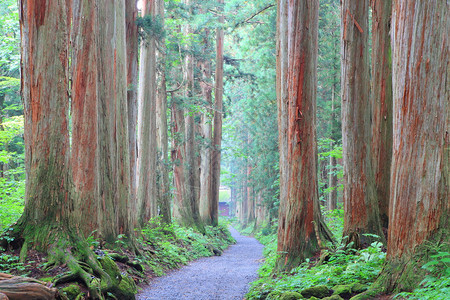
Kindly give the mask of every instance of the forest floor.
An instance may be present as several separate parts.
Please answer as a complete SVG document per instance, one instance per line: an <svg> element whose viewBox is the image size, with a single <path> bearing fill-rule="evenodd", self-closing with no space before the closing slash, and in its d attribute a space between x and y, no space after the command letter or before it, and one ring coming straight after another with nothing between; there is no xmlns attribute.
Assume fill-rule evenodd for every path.
<svg viewBox="0 0 450 300"><path fill-rule="evenodd" d="M168 300L175 299L206 299L210 300L217 299L223 300L234 299L243 299L249 288L249 283L257 279L257 270L261 263L263 247L256 239L240 235L235 229L230 227L230 231L237 243L231 246L220 256L201 258L178 270L170 272L167 276L156 278L137 295L137 300L164 299Z"/></svg>

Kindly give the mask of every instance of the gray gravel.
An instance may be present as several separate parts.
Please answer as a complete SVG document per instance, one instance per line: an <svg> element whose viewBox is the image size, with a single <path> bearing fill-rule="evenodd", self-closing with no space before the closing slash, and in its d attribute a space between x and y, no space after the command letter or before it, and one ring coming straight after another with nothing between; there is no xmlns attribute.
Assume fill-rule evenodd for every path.
<svg viewBox="0 0 450 300"><path fill-rule="evenodd" d="M148 287L144 288L137 296L138 300L150 299L155 300L196 299L214 300L243 299L244 295L248 292L249 283L257 279L257 270L261 262L263 246L255 239L250 237L242 236L234 229L230 228L232 236L236 239L237 243L231 246L220 256L204 258L199 259L180 269L172 272L168 275L163 277L155 278Z"/></svg>

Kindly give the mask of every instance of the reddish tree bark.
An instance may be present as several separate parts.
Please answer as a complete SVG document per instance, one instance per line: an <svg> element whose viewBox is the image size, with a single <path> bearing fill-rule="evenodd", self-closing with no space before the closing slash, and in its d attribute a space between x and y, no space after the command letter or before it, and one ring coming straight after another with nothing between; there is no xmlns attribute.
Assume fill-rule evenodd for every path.
<svg viewBox="0 0 450 300"><path fill-rule="evenodd" d="M97 9L97 14L99 27L98 36L98 92L98 145L98 159L100 210L99 216L100 232L102 238L110 242L114 242L118 234L132 235L133 231L129 218L130 208L130 167L128 129L126 53L125 22L125 10L124 1L118 0L110 1L98 0L97 7L103 9Z"/></svg>
<svg viewBox="0 0 450 300"><path fill-rule="evenodd" d="M286 145L280 145L280 155L285 157L280 162L288 165L279 168L285 170L284 179L287 186L287 193L280 200L282 208L279 215L278 242L277 252L282 253L277 261L277 269L282 270L288 270L296 266L306 258L311 256L320 251L321 241L331 240L331 235L322 220L319 203L318 194L317 163L317 150L315 125L316 111L317 70L318 8L318 1L307 2L301 1L279 1L278 24L279 51L277 59L279 68L287 67L286 72L287 84L283 84L278 80L282 85L277 87L279 96L287 95L287 103L278 99L278 104L287 106L278 110L287 112L287 114L279 114L280 122L287 131ZM287 51L280 48L286 38L288 46Z"/></svg>
<svg viewBox="0 0 450 300"><path fill-rule="evenodd" d="M144 225L153 217L157 216L156 183L156 160L157 156L156 133L156 56L155 38L150 34L146 34L145 38L141 42L138 99L139 104L138 123L138 143L139 147L138 162L138 173L137 178L138 182L137 197L137 207L138 217L140 225ZM143 12L144 16L155 16L155 0L145 0L143 3Z"/></svg>
<svg viewBox="0 0 450 300"><path fill-rule="evenodd" d="M199 63L202 76L202 80L200 84L202 91L202 97L207 106L201 117L201 135L204 141L200 149L201 162L200 163L200 203L199 207L201 219L208 225L213 225L213 221L211 217L212 203L211 169L212 139L212 121L213 117L212 100L212 91L211 78L212 74L211 69L211 62L209 58L205 58ZM209 36L210 32L209 28L205 28L203 43L203 55L206 56L211 46L209 42Z"/></svg>
<svg viewBox="0 0 450 300"><path fill-rule="evenodd" d="M372 161L375 178L375 183L381 221L383 228L387 229L388 225L389 204L390 174L392 151L392 119L393 115L392 110L392 79L391 56L391 46L389 33L390 29L392 6L392 0L371 0L372 12L372 89L371 94L372 118Z"/></svg>
<svg viewBox="0 0 450 300"><path fill-rule="evenodd" d="M449 224L448 217L450 210L449 183L449 171L450 143L448 131L449 125L449 84L448 80L449 60L449 48L448 29L450 25L449 4L446 0L432 1L399 1L394 2L392 22L392 43L393 51L392 60L394 116L393 121L393 155L391 176L389 226L387 262L375 286L382 291L388 292L415 289L425 273L420 267L434 252L428 245L432 244L434 249L441 246L444 252L450 243L448 234Z"/></svg>
<svg viewBox="0 0 450 300"><path fill-rule="evenodd" d="M213 129L213 145L211 157L211 194L209 212L212 223L212 225L217 226L218 224L218 205L219 199L220 177L221 146L222 139L223 99L223 56L224 34L223 28L219 27L216 33L216 59L215 82L214 120ZM224 0L218 0L219 10L222 11L223 9ZM224 17L222 13L219 17L219 26L221 26L224 22Z"/></svg>
<svg viewBox="0 0 450 300"><path fill-rule="evenodd" d="M171 195L171 188L169 180L168 153L168 142L167 105L166 74L166 70L165 63L166 59L165 48L165 40L164 38L159 41L157 49L157 75L158 81L156 101L156 109L157 145L159 158L157 162L158 173L157 180L157 194L159 210L164 222L169 223L171 222L171 211L170 207ZM164 0L156 0L156 14L164 23Z"/></svg>
<svg viewBox="0 0 450 300"><path fill-rule="evenodd" d="M341 25L342 37L341 51L342 59L342 123L344 183L343 199L344 203L344 237L348 236L347 243L354 241L357 248L360 243L367 244L374 238L362 235L366 233L378 235L384 241L381 225L373 172L371 164L370 133L369 69L368 52L368 22L369 0L358 1L348 0L342 0L342 21Z"/></svg>
<svg viewBox="0 0 450 300"><path fill-rule="evenodd" d="M69 194L68 177L69 154L68 113L69 104L68 93L68 58L70 7L70 1L61 0L55 1L47 1L21 0L20 5L21 54L21 89L24 106L24 128L26 181L25 204L24 212L15 229L25 240L25 250L28 243L43 251L48 251L48 245L56 241L55 227L62 223L66 229L72 219L73 201Z"/></svg>
<svg viewBox="0 0 450 300"><path fill-rule="evenodd" d="M138 30L136 22L138 12L137 7L137 0L129 0L125 2L126 33L127 83L127 97L128 119L129 152L130 158L130 207L133 212L136 212L136 195L137 183L136 176L137 172L136 168L137 162L137 137L136 133L137 115L137 105L138 53ZM130 217L136 219L133 215L134 213Z"/></svg>
<svg viewBox="0 0 450 300"><path fill-rule="evenodd" d="M98 195L98 157L97 148L98 128L97 107L98 103L97 92L97 49L96 38L98 30L95 3L89 0L81 0L76 2L74 9L74 29L77 30L73 33L72 86L71 108L72 114L72 155L71 159L72 175L74 186L74 192L73 196L76 200L75 212L81 230L86 237L98 228L98 210L99 206Z"/></svg>

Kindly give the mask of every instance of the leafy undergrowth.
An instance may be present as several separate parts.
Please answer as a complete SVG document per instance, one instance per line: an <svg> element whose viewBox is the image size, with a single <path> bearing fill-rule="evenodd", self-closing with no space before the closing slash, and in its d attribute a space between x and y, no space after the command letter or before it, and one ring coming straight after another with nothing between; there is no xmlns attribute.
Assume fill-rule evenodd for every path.
<svg viewBox="0 0 450 300"><path fill-rule="evenodd" d="M133 299L132 295L137 292L136 285L145 284L153 277L163 275L168 270L180 267L190 261L201 257L219 255L231 244L235 242L227 229L227 224L222 223L217 227L206 227L205 235L190 228L185 228L175 224L164 224L158 218L150 222L137 236L137 241L134 251L130 251L130 243L125 236L120 236L114 245L103 245L94 238L95 233L87 239L90 248L95 254L98 261L111 278L121 278L117 295L114 291L103 294L103 299ZM36 278L58 288L59 299L89 299L89 292L86 286L72 279L67 265L54 265L48 262L49 258L43 254L30 249L25 260L21 263L19 249L0 249L0 272L16 275ZM92 281L97 280L95 274L92 274ZM86 272L93 272L88 268Z"/></svg>
<svg viewBox="0 0 450 300"><path fill-rule="evenodd" d="M250 290L246 296L246 300L257 299L281 299L285 300L296 299L349 299L368 289L374 283L384 264L386 255L383 245L379 242L375 242L365 249L357 251L353 249L346 249L341 246L322 253L310 259L290 272L278 274L274 273L277 256L277 236L276 232L277 224L263 227L255 236L265 247L264 251L265 261L259 270L259 279L252 283ZM418 288L412 292L393 295L380 295L373 299L450 299L450 253L442 249L436 249L435 255L431 256L432 260L422 267L428 271L428 275L422 282ZM326 213L325 220L337 239L342 235L343 219L342 209ZM246 234L255 233L252 225L240 231Z"/></svg>

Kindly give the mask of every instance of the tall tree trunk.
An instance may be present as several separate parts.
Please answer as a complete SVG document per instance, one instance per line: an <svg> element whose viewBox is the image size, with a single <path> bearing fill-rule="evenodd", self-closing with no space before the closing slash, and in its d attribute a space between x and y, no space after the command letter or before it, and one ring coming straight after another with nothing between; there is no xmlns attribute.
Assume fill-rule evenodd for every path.
<svg viewBox="0 0 450 300"><path fill-rule="evenodd" d="M164 222L169 224L171 220L170 199L171 201L170 192L169 172L168 163L168 135L167 112L166 70L165 65L166 58L165 51L165 40L164 38L159 41L159 47L157 47L157 75L158 81L156 101L156 112L157 142L158 155L157 168L158 172L157 181L157 197L160 214ZM164 0L157 0L156 5L156 13L160 18L163 23L164 21ZM159 52L158 49L162 49Z"/></svg>
<svg viewBox="0 0 450 300"><path fill-rule="evenodd" d="M336 166L337 164L336 159L333 155L329 157L328 180L328 187L330 190L327 201L327 210L333 210L337 208L337 183ZM331 107L331 121L330 119L331 127L331 132L333 136L335 130L334 126L335 120L335 90L334 83L332 88ZM334 140L330 144L330 151L332 151L334 147Z"/></svg>
<svg viewBox="0 0 450 300"><path fill-rule="evenodd" d="M344 170L344 194L343 198L345 215L344 220L344 236L348 237L346 242L355 241L354 246L359 248L359 244L367 244L374 239L363 234L368 233L378 235L384 242L384 236L382 231L374 179L374 175L371 164L370 132L369 66L368 55L368 23L369 1L365 0L358 1L348 0L342 0L342 22L341 26L342 34L341 54L342 60L342 127Z"/></svg>
<svg viewBox="0 0 450 300"><path fill-rule="evenodd" d="M126 60L125 17L125 9L124 2L120 0L109 1L99 0L97 4L97 12L99 26L98 43L98 96L99 100L98 107L98 139L97 150L99 154L98 168L99 172L99 194L101 206L99 213L100 232L102 237L109 242L113 242L118 234L132 235L133 231L128 216L129 212L130 186L130 168L128 126Z"/></svg>
<svg viewBox="0 0 450 300"><path fill-rule="evenodd" d="M72 177L74 185L74 192L76 217L81 230L86 237L99 227L98 213L100 205L98 191L98 153L97 149L98 129L98 103L97 84L98 80L97 49L96 39L98 27L95 2L90 0L75 1L73 17L74 27L73 39L72 80L71 106L72 120L72 146L71 159Z"/></svg>
<svg viewBox="0 0 450 300"><path fill-rule="evenodd" d="M223 117L222 113L223 109L223 56L224 34L223 27L218 27L216 34L216 59L215 82L215 97L214 101L215 103L213 133L213 142L211 162L211 180L210 215L213 227L218 225L218 205L219 199L220 177L221 146L222 138L222 121ZM218 0L219 11L223 11L224 0ZM219 26L224 25L224 17L222 12L219 17Z"/></svg>
<svg viewBox="0 0 450 300"><path fill-rule="evenodd" d="M209 225L213 225L213 220L211 215L212 207L211 209L212 201L211 171L212 133L212 121L213 109L211 109L212 105L211 70L211 61L206 57L200 64L202 76L202 82L200 83L202 91L202 96L207 108L201 117L201 124L203 143L200 152L201 157L200 170L200 204L199 208L201 217L204 222ZM207 55L210 50L209 36L210 32L208 28L205 28L205 33L203 44L203 55Z"/></svg>
<svg viewBox="0 0 450 300"><path fill-rule="evenodd" d="M185 193L187 208L186 213L183 217L183 223L186 225L199 227L200 221L198 191L199 184L197 171L198 167L196 153L196 146L195 137L196 129L194 105L194 59L192 55L188 53L185 59L185 66L187 82L185 92L185 98L188 102L184 117L185 119L185 147L186 159L184 167L185 177ZM186 35L192 34L192 30L190 25L187 25L186 31ZM190 5L190 0L185 0L186 5Z"/></svg>
<svg viewBox="0 0 450 300"><path fill-rule="evenodd" d="M174 219L181 220L184 214L184 209L187 204L185 204L185 180L184 167L186 155L185 152L185 136L184 111L180 99L172 93L171 96L172 101L171 114L172 131L173 139L173 144L171 153L171 157L173 165L173 175L175 192L174 192L173 215Z"/></svg>
<svg viewBox="0 0 450 300"><path fill-rule="evenodd" d="M449 4L446 0L432 1L401 1L395 1L392 20L392 43L393 51L392 60L394 117L393 124L393 156L391 174L389 225L387 260L383 270L374 287L390 293L405 290L411 290L417 287L425 272L420 266L434 254L428 245L434 248L442 246L442 251L446 251L450 242L448 233L449 225L448 216L450 212L449 181L449 172L450 142L448 133L449 123L449 43L448 34L450 27Z"/></svg>
<svg viewBox="0 0 450 300"><path fill-rule="evenodd" d="M376 0L371 2L372 8L372 87L371 95L372 118L372 161L375 178L375 183L381 221L384 229L388 227L390 176L391 161L392 155L392 121L393 115L392 106L392 79L391 56L391 46L389 33L390 29L392 8L392 0Z"/></svg>
<svg viewBox="0 0 450 300"><path fill-rule="evenodd" d="M139 222L141 226L145 225L151 218L157 215L156 190L156 159L157 155L156 138L156 63L155 40L153 36L147 33L141 43L138 98L139 107L138 118L138 143L139 147L138 160L138 173L137 178L138 182L137 199ZM155 16L155 0L147 0L143 2L143 12L144 16Z"/></svg>
<svg viewBox="0 0 450 300"><path fill-rule="evenodd" d="M127 74L127 91L128 125L129 148L130 160L130 206L132 213L129 218L136 224L136 202L137 182L136 178L137 172L136 168L137 164L137 137L136 133L137 113L138 63L138 30L136 22L138 12L137 7L137 0L130 0L125 1L126 25Z"/></svg>
<svg viewBox="0 0 450 300"><path fill-rule="evenodd" d="M5 94L4 93L0 93L0 132L3 131L4 131L3 122L3 107L5 98ZM4 176L5 166L3 162L0 162L0 178L4 178Z"/></svg>
<svg viewBox="0 0 450 300"><path fill-rule="evenodd" d="M54 242L56 237L70 228L73 209L73 202L69 193L68 172L70 148L69 150L68 115L69 102L68 95L68 57L70 8L69 1L62 0L54 1L42 1L38 4L33 0L20 0L21 57L21 73L22 77L21 88L24 106L24 121L25 159L26 179L25 208L16 228L16 232L24 238L24 247L30 244L42 251L48 251L48 246Z"/></svg>
<svg viewBox="0 0 450 300"><path fill-rule="evenodd" d="M285 216L287 208L288 182L287 178L288 174L288 159L287 155L288 143L288 118L286 117L288 114L288 33L288 3L284 0L277 0L277 47L276 51L277 55L276 66L276 95L277 93L278 125L279 163L280 174L279 183L280 194L279 197L280 202L278 212L280 216ZM278 236L283 236L283 230L279 225L278 230Z"/></svg>
<svg viewBox="0 0 450 300"><path fill-rule="evenodd" d="M287 94L287 103L279 99L278 104L288 106L278 110L285 110L287 114L279 114L281 124L287 124L287 148L280 148L280 152L288 152L285 155L287 166L282 166L286 172L285 177L287 188L286 198L280 198L283 208L280 212L279 218L278 241L277 252L282 253L277 261L277 269L282 270L289 270L296 266L306 258L312 256L321 249L321 241L331 240L331 234L322 220L319 203L318 194L317 163L317 150L315 124L316 118L317 63L318 17L318 1L306 2L298 0L294 1L279 1L278 37L280 45L285 37L288 41L288 50L279 53L279 67L287 60L287 85L278 86L279 96ZM281 92L281 88L288 91ZM280 78L276 81L280 84Z"/></svg>
<svg viewBox="0 0 450 300"><path fill-rule="evenodd" d="M247 212L247 223L252 223L255 219L255 201L254 196L252 183L251 179L252 167L249 161L247 163L247 192L246 190L247 196L248 209Z"/></svg>

